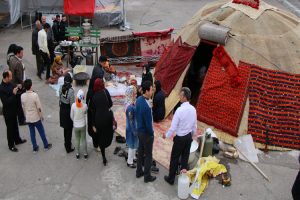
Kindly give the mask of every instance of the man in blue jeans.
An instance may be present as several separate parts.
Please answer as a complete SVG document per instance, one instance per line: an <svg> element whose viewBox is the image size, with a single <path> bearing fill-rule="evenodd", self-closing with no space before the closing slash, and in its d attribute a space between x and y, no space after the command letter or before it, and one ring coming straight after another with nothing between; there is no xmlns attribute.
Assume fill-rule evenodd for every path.
<svg viewBox="0 0 300 200"><path fill-rule="evenodd" d="M39 147L36 142L35 133L35 127L38 129L39 133L44 145L44 150L49 150L52 146L52 144L49 144L46 138L44 128L42 122L43 118L42 114L41 105L38 94L33 91L32 88L32 83L31 79L26 79L24 82L24 86L26 90L26 92L22 94L21 99L22 105L26 118L26 123L27 121L29 127L31 140L33 147L33 152L36 153L39 149Z"/></svg>
<svg viewBox="0 0 300 200"><path fill-rule="evenodd" d="M145 81L142 86L143 95L137 98L136 104L136 111L137 129L139 142L138 153L137 165L136 176L138 178L144 176L144 183L156 181L156 176L151 176L152 156L153 143L154 139L153 123L152 110L150 105L148 101L151 97L153 93L152 89L152 83L149 81ZM142 165L144 161L144 171Z"/></svg>

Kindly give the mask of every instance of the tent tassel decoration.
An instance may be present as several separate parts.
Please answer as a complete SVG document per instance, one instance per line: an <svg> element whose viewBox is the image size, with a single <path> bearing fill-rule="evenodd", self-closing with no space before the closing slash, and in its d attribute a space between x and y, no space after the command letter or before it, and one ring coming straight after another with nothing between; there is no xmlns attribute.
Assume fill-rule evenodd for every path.
<svg viewBox="0 0 300 200"><path fill-rule="evenodd" d="M230 78L230 83L233 88L236 88L241 85L242 81L242 80L239 74L238 69L236 65L232 60L225 50L223 46L220 45L214 50L213 55L219 58L219 61L222 65Z"/></svg>
<svg viewBox="0 0 300 200"><path fill-rule="evenodd" d="M260 2L258 1L260 0L234 0L231 2L238 4L242 4L248 6L249 6L255 9L259 9Z"/></svg>

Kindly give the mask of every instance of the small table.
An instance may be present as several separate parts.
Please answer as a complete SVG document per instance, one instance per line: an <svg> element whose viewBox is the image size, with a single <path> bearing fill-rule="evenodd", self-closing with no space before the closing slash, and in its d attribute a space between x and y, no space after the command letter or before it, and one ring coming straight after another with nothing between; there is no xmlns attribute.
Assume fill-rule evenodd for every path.
<svg viewBox="0 0 300 200"><path fill-rule="evenodd" d="M60 45L59 43L60 47L64 47L67 48L67 54L68 58L67 63L67 68L69 66L70 56L70 47L73 46L73 41L72 43L64 44L60 43ZM63 49L62 50L63 52Z"/></svg>
<svg viewBox="0 0 300 200"><path fill-rule="evenodd" d="M98 52L98 48L100 45L101 44L86 43L78 43L79 48L80 47L79 51L74 51L77 52L83 52L83 48L91 48L92 50L91 54L92 53L95 53L96 55L95 59L95 63L99 62L98 61L98 56L99 58Z"/></svg>
<svg viewBox="0 0 300 200"><path fill-rule="evenodd" d="M79 45L79 50L75 50L74 52L81 52L83 56L84 48L90 48L92 49L92 53L96 53L95 62L96 64L98 61L98 47L100 47L100 34L101 34L100 30L93 28L91 28L90 31L90 35L91 41L95 40L95 43L83 43L79 41L78 44L74 45L74 42L73 45L74 47L78 47ZM70 37L77 37L82 38L83 36L83 28L81 27L67 27L65 36ZM68 58L69 56L69 49L68 47ZM99 45L98 43L99 41Z"/></svg>

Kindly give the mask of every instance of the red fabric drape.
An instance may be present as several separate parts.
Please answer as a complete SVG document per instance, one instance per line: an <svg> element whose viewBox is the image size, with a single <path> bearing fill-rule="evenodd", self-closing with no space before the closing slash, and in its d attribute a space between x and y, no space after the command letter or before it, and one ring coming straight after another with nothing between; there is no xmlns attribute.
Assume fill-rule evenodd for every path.
<svg viewBox="0 0 300 200"><path fill-rule="evenodd" d="M238 69L236 65L232 60L230 56L228 55L223 46L219 46L214 50L213 55L217 57L227 73L230 79L230 83L232 87L238 87L241 83L242 82Z"/></svg>
<svg viewBox="0 0 300 200"><path fill-rule="evenodd" d="M75 15L79 16L92 17L94 16L95 4L95 0L64 0L64 13L70 15Z"/></svg>
<svg viewBox="0 0 300 200"><path fill-rule="evenodd" d="M165 36L172 33L174 29L175 28L170 28L166 30L157 31L149 32L133 32L131 33L135 36L144 37L152 37Z"/></svg>
<svg viewBox="0 0 300 200"><path fill-rule="evenodd" d="M249 6L256 9L259 9L260 1L258 0L233 0L232 3L241 4L245 4L243 5Z"/></svg>
<svg viewBox="0 0 300 200"><path fill-rule="evenodd" d="M160 80L162 87L162 89L168 96L176 84L182 73L189 63L197 47L193 47L185 43L182 43L181 38L180 36L175 43L170 48L166 50L167 52L162 55L156 66L155 75L154 75L156 80Z"/></svg>

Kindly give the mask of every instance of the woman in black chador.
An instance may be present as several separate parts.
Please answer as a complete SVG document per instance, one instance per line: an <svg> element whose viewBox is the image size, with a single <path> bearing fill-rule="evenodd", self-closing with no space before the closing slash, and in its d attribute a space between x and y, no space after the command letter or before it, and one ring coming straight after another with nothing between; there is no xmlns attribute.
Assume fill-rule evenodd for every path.
<svg viewBox="0 0 300 200"><path fill-rule="evenodd" d="M91 109L92 119L91 124L92 122L92 128L96 135L96 140L101 150L101 152L103 159L103 164L105 165L107 164L107 160L105 154L105 148L109 147L111 145L113 137L113 114L111 110L110 109L112 106L112 102L111 97L108 91L105 89L103 80L99 78L98 77L95 81L94 86L94 94L90 103L89 109Z"/></svg>
<svg viewBox="0 0 300 200"><path fill-rule="evenodd" d="M72 141L71 143L72 138L73 122L70 117L71 106L75 101L74 91L72 87L72 81L73 81L71 76L68 72L64 78L64 83L60 89L59 93L60 115L60 126L65 129L64 130L64 138L65 142L64 143L67 154L74 151L74 149L72 146Z"/></svg>

